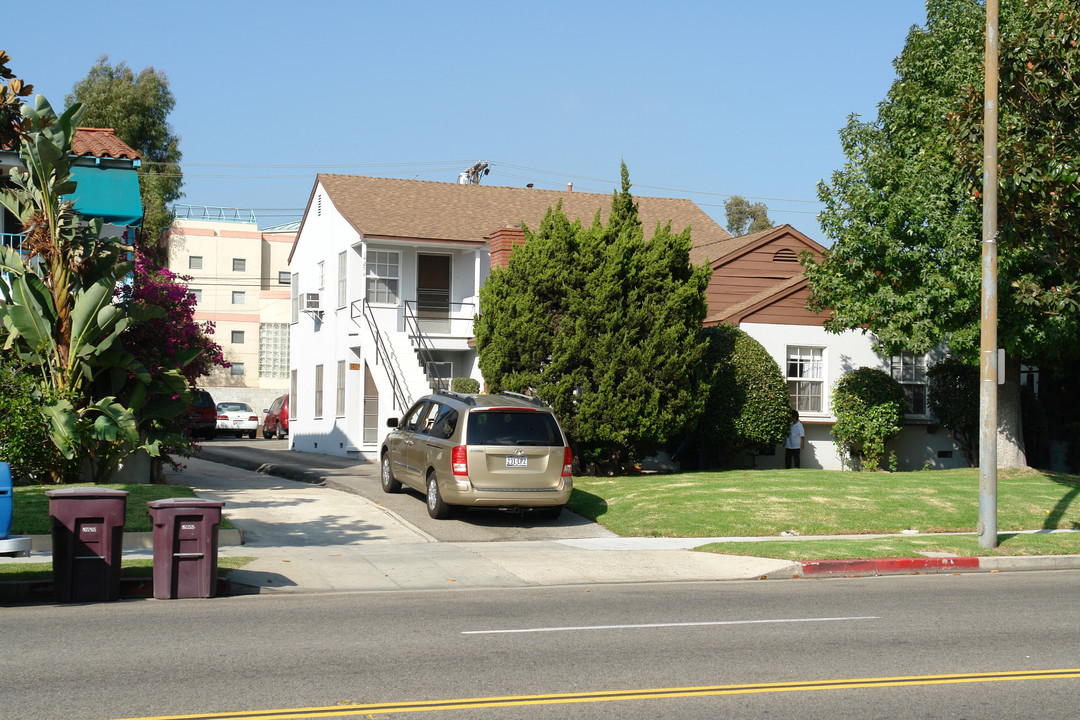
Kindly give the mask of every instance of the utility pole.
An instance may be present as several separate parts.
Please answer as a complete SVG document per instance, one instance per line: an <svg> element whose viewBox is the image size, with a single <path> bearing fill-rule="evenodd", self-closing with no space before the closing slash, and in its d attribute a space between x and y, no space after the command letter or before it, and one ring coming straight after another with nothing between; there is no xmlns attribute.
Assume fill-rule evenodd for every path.
<svg viewBox="0 0 1080 720"><path fill-rule="evenodd" d="M998 59L999 43L998 20L999 0L986 0L986 14L984 134L982 265L980 370L980 423L978 540L981 547L993 548L998 546L997 525L997 406L998 354L997 349L998 299L997 246L998 162Z"/></svg>

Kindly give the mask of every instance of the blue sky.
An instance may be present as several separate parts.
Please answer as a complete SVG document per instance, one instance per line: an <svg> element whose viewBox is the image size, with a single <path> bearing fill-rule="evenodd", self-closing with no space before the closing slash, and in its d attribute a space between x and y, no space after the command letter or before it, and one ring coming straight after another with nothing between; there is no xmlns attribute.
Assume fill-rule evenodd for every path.
<svg viewBox="0 0 1080 720"><path fill-rule="evenodd" d="M194 0L184 3L58 1L49 5L48 19L26 15L21 29L7 24L0 46L12 56L11 68L57 107L102 54L137 71L149 65L166 73L177 104L169 120L184 153L185 203L254 209L261 227L299 219L318 171L455 182L459 172L480 159L493 169L483 184L538 187L609 193L617 186L620 160L627 161L634 194L689 197L724 225L723 202L731 193L765 201L775 223L788 223L824 243L817 221L816 185L844 163L837 134L851 112L872 118L895 76L891 61L901 52L909 28L926 20L923 0L803 0L680 2L383 2Z"/></svg>

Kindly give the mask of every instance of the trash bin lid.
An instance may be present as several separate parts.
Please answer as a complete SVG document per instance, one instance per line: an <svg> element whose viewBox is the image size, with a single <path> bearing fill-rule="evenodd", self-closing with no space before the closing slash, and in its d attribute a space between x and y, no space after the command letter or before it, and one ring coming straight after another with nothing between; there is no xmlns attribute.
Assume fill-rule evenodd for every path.
<svg viewBox="0 0 1080 720"><path fill-rule="evenodd" d="M107 488L87 486L78 486L46 491L46 496L51 499L58 498L114 498L127 497L130 493L127 491Z"/></svg>
<svg viewBox="0 0 1080 720"><path fill-rule="evenodd" d="M147 506L152 509L189 508L222 508L225 503L220 501L214 501L196 497L175 497L149 501L147 502Z"/></svg>

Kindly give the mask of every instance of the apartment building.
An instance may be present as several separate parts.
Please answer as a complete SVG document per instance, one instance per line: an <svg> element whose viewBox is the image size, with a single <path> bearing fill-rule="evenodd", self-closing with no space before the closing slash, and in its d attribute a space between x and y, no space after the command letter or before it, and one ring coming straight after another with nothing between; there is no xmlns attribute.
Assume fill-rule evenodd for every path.
<svg viewBox="0 0 1080 720"><path fill-rule="evenodd" d="M189 287L197 299L196 321L213 321L215 328L213 338L220 346L231 367L217 370L200 379L200 387L209 391L217 402L230 401L246 402L260 414L277 396L288 392L290 295L289 254L298 229L298 223L260 229L253 211L230 208L181 205L175 207L176 219L168 231L169 269L178 274L190 277Z"/></svg>

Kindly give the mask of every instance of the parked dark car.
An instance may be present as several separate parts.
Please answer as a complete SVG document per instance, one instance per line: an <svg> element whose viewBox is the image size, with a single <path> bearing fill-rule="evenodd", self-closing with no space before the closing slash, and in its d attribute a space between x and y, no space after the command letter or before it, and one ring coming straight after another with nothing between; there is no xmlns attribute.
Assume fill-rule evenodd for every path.
<svg viewBox="0 0 1080 720"><path fill-rule="evenodd" d="M212 439L216 436L217 416L216 404L209 392L202 390L194 390L192 396L192 403L187 410L189 431L193 437L198 438Z"/></svg>
<svg viewBox="0 0 1080 720"><path fill-rule="evenodd" d="M264 410L263 431L263 437L268 439L272 436L281 438L288 434L289 430L289 394L276 398L270 408Z"/></svg>

